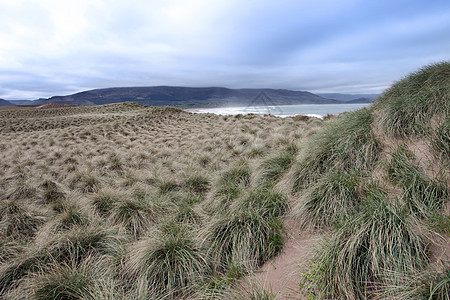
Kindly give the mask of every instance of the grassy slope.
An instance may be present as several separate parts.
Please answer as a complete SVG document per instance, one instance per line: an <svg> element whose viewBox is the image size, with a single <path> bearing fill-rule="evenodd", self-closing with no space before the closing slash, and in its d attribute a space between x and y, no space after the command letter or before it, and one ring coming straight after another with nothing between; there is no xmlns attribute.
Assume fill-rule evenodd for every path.
<svg viewBox="0 0 450 300"><path fill-rule="evenodd" d="M304 274L301 283L304 294L314 298L337 298L360 299L381 297L405 299L449 299L449 233L450 219L448 210L449 188L449 157L450 63L442 63L426 67L396 83L381 96L370 109L346 114L309 139L288 176L286 188L295 194L297 200L292 212L299 217L299 225L328 229L330 233L323 246L317 253L309 272ZM362 115L370 116L363 121Z"/></svg>
<svg viewBox="0 0 450 300"><path fill-rule="evenodd" d="M286 198L272 191L273 181L286 171L292 161L297 148L296 143L323 123L318 119L262 117L253 115L229 117L206 114L191 114L169 108L153 108L131 103L89 107L73 107L37 110L33 108L7 109L0 111L0 236L0 297L8 299L116 299L177 298L181 296L204 297L219 293L235 279L253 270L278 252L282 245L282 226L280 219L288 209Z"/></svg>
<svg viewBox="0 0 450 300"><path fill-rule="evenodd" d="M299 278L302 292L311 298L344 298L355 299L375 297L412 298L434 297L440 299L448 296L449 261L443 248L448 243L450 231L448 208L449 188L449 62L427 67L400 81L384 93L372 107L343 115L328 122L302 117L281 119L276 117L195 115L168 108L153 108L131 103L41 110L31 108L0 110L0 235L0 297L7 299L117 299L203 298L272 299L276 296L256 285L245 295L229 294L227 290L235 280L255 270L281 251L284 240L283 217L297 220L297 231L319 230L325 233L326 239L314 258L309 271Z"/></svg>

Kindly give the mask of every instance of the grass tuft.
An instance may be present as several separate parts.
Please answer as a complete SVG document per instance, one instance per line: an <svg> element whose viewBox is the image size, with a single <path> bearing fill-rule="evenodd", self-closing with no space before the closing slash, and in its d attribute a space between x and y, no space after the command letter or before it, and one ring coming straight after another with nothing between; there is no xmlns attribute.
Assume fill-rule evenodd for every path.
<svg viewBox="0 0 450 300"><path fill-rule="evenodd" d="M334 225L350 217L358 211L361 203L361 174L356 173L338 172L334 171L325 174L317 183L304 191L296 205L292 210L292 214L300 218L300 228L322 228Z"/></svg>
<svg viewBox="0 0 450 300"><path fill-rule="evenodd" d="M390 280L385 288L383 296L402 300L411 299L429 299L433 300L450 299L450 268L448 265L444 265L438 269L418 273L411 272L407 274L399 274L394 272L390 274Z"/></svg>
<svg viewBox="0 0 450 300"><path fill-rule="evenodd" d="M399 185L403 190L402 200L406 202L411 212L422 217L426 216L431 212L441 209L449 196L449 189L443 181L438 179L430 179L423 175L421 171L414 163L414 157L408 149L402 145L392 154L392 158L387 171L389 177L394 183Z"/></svg>
<svg viewBox="0 0 450 300"><path fill-rule="evenodd" d="M213 206L217 209L229 206L231 202L239 197L243 192L245 188L249 186L250 182L251 171L249 165L245 161L234 166L230 169L225 172L220 176L216 185L217 185L213 193L213 196L210 202L213 202Z"/></svg>
<svg viewBox="0 0 450 300"><path fill-rule="evenodd" d="M158 204L147 198L147 199L140 200L131 198L126 198L114 203L110 218L113 224L120 225L127 229L134 237L138 237L150 229L159 211L161 210Z"/></svg>
<svg viewBox="0 0 450 300"><path fill-rule="evenodd" d="M238 212L242 210L252 210L256 211L264 218L268 220L281 217L285 215L289 208L288 200L286 196L280 193L274 192L272 188L272 184L266 184L262 184L255 189L251 190L242 197L233 202L230 207L230 213Z"/></svg>
<svg viewBox="0 0 450 300"><path fill-rule="evenodd" d="M227 295L227 299L240 300L274 300L279 299L269 288L269 290L264 288L260 283L252 283L249 287L244 287L242 288L246 290L232 292L231 295Z"/></svg>
<svg viewBox="0 0 450 300"><path fill-rule="evenodd" d="M191 229L181 224L170 221L141 240L133 247L125 267L127 275L134 280L144 280L147 285L147 289L156 296L171 299L177 298L182 294L190 293L189 288L207 273L209 268L204 252L199 248Z"/></svg>
<svg viewBox="0 0 450 300"><path fill-rule="evenodd" d="M92 255L103 255L108 257L115 258L122 252L123 244L125 240L123 236L119 234L115 228L104 228L104 225L100 224L89 224L87 225L73 226L70 230L59 233L51 237L47 244L41 246L45 248L42 249L43 261L49 261L50 258L58 262L70 262L74 259L81 260Z"/></svg>
<svg viewBox="0 0 450 300"><path fill-rule="evenodd" d="M440 122L448 118L450 110L449 98L450 92L450 62L443 62L425 67L393 85L393 86L384 92L378 99L377 105L381 108L381 115L380 122L384 127L387 133L393 136L405 137L408 136L419 136L428 134L428 128L431 121L435 116L442 116Z"/></svg>
<svg viewBox="0 0 450 300"><path fill-rule="evenodd" d="M46 214L31 205L21 202L18 200L7 200L0 202L0 236L17 238L26 237L32 237L38 229L46 220Z"/></svg>
<svg viewBox="0 0 450 300"><path fill-rule="evenodd" d="M367 109L363 109L356 111L347 113L343 115L314 135L309 138L306 144L300 152L299 161L293 168L293 188L296 192L313 184L324 174L329 171L333 170L337 171L342 170L348 171L353 170L358 170L362 172L370 171L379 158L381 148L380 144L372 132L371 126L373 118L371 110Z"/></svg>
<svg viewBox="0 0 450 300"><path fill-rule="evenodd" d="M111 271L105 261L98 258L91 257L80 263L74 262L61 264L54 262L46 266L39 271L30 275L30 283L26 291L27 291L31 299L40 300L53 299L76 300L101 299L97 296L110 296L105 299L113 299L112 296L119 297L119 293L111 275Z"/></svg>
<svg viewBox="0 0 450 300"><path fill-rule="evenodd" d="M16 187L7 193L6 198L9 199L16 200L20 200L33 199L37 197L38 191L35 187L31 185L24 180L22 179L21 179L16 182Z"/></svg>
<svg viewBox="0 0 450 300"><path fill-rule="evenodd" d="M303 277L307 280L303 285L307 293L318 291L319 295L332 298L363 299L378 293L381 288L378 284L386 282L388 273L393 271L403 273L413 270L421 270L428 259L425 238L415 230L420 226L417 220L407 214L399 203L389 203L385 194L372 187L360 212L342 224L338 230L325 244L314 259L314 264L308 275Z"/></svg>
<svg viewBox="0 0 450 300"><path fill-rule="evenodd" d="M51 180L46 180L41 184L41 188L43 189L43 193L42 197L45 204L54 203L57 207L61 201L65 199L65 194L59 186L58 184Z"/></svg>
<svg viewBox="0 0 450 300"><path fill-rule="evenodd" d="M188 192L195 194L203 195L209 190L210 186L210 184L209 179L202 175L194 175L187 178L184 183L184 187L186 188Z"/></svg>
<svg viewBox="0 0 450 300"><path fill-rule="evenodd" d="M69 185L71 189L78 189L83 192L86 193L91 193L97 191L100 187L100 182L98 178L95 174L89 173L79 172L77 172L71 177Z"/></svg>
<svg viewBox="0 0 450 300"><path fill-rule="evenodd" d="M102 216L108 216L116 203L121 201L124 196L121 192L113 189L107 189L103 188L95 192L92 196L91 200L98 213Z"/></svg>
<svg viewBox="0 0 450 300"><path fill-rule="evenodd" d="M432 137L431 142L433 148L436 152L441 160L449 166L450 162L450 116L448 116L443 124L437 127Z"/></svg>
<svg viewBox="0 0 450 300"><path fill-rule="evenodd" d="M286 173L291 166L295 159L295 152L291 151L285 151L278 153L264 161L261 165L263 169L263 178L267 180L273 181L277 181L280 177Z"/></svg>
<svg viewBox="0 0 450 300"><path fill-rule="evenodd" d="M205 233L205 242L210 249L210 254L214 259L219 269L235 264L242 265L247 272L252 270L278 253L281 249L283 244L282 229L282 223L278 220L264 217L263 212L257 209L244 209L244 210L217 216L210 223Z"/></svg>

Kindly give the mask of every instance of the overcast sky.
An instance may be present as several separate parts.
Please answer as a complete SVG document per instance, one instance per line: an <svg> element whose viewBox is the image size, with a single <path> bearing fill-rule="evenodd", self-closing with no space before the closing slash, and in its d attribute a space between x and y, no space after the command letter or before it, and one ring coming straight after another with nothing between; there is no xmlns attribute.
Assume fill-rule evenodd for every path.
<svg viewBox="0 0 450 300"><path fill-rule="evenodd" d="M73 0L0 0L0 99L32 99L69 94L84 90L117 86L150 86L154 85L248 87L283 88L316 92L378 93L402 77L424 65L450 59L450 1L420 0L399 1L395 0L309 0Z"/></svg>

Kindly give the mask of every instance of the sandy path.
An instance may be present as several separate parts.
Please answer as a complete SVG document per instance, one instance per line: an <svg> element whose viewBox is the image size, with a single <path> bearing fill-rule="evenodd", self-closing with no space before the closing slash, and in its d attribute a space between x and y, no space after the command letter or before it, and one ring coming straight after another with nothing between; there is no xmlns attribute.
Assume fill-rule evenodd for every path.
<svg viewBox="0 0 450 300"><path fill-rule="evenodd" d="M306 271L314 254L314 250L319 246L322 235L303 232L300 235L300 231L293 220L286 220L285 223L287 235L282 253L265 264L252 276L245 279L247 283L257 283L277 296L277 299L306 299L301 294L299 287L300 274Z"/></svg>

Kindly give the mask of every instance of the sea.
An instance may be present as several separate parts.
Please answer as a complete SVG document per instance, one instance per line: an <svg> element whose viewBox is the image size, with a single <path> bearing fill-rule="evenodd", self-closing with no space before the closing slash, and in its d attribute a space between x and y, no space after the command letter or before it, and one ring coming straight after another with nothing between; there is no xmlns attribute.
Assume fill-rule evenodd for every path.
<svg viewBox="0 0 450 300"><path fill-rule="evenodd" d="M262 115L269 114L281 117L285 117L299 115L304 115L312 117L322 118L329 114L332 115L339 114L343 112L357 110L370 105L370 103L359 103L357 104L313 104L291 105L263 106L252 106L230 107L193 108L184 110L194 113L211 113L221 115L254 114Z"/></svg>

